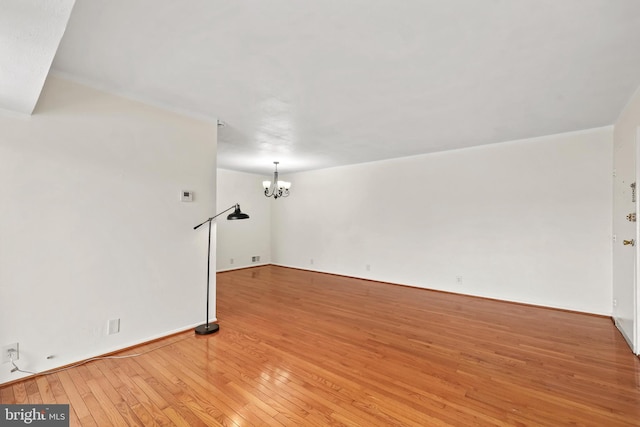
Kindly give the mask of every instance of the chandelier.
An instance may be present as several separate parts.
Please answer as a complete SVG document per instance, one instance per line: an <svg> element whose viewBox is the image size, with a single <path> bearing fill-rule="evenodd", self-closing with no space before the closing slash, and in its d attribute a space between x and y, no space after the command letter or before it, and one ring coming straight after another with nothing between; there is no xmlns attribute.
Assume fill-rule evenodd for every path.
<svg viewBox="0 0 640 427"><path fill-rule="evenodd" d="M263 181L264 193L265 197L274 197L274 199L281 197L286 197L290 194L289 190L291 186L290 182L278 180L278 173L277 166L280 162L274 161L275 169L273 181Z"/></svg>

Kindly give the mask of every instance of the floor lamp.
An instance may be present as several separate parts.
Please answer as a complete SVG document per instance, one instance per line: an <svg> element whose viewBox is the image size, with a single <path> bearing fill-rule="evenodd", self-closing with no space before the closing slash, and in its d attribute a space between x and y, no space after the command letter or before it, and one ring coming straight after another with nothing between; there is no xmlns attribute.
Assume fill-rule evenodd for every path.
<svg viewBox="0 0 640 427"><path fill-rule="evenodd" d="M235 204L229 208L217 214L194 227L194 230L208 222L208 244L207 267L206 317L206 323L195 328L195 333L199 335L206 335L219 331L219 325L214 323L209 323L209 306L210 284L210 259L211 237L211 226L212 220L230 210L235 208L234 212L227 216L227 220L235 220L248 219L249 215L241 212L239 204Z"/></svg>

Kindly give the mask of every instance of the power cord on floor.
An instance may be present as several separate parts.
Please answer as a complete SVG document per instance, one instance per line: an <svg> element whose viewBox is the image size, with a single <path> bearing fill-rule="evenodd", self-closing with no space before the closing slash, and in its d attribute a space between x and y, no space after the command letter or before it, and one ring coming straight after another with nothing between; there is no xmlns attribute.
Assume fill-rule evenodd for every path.
<svg viewBox="0 0 640 427"><path fill-rule="evenodd" d="M13 354L16 350L9 350L9 355L10 361L13 366L12 372L19 372L38 376L43 375L47 375L69 370L93 361L108 359L121 359L132 358L144 355L154 351L183 341L191 337L190 334L181 339L155 347L146 351L129 355L117 356L101 356L88 359L83 361L60 369L37 372L28 371L20 369L16 364L13 358Z"/></svg>

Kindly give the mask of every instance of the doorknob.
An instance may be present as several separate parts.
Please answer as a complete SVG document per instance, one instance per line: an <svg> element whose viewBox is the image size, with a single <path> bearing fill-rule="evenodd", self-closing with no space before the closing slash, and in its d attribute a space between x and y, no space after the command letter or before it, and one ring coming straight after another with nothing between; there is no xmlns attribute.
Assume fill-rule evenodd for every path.
<svg viewBox="0 0 640 427"><path fill-rule="evenodd" d="M633 239L629 240L623 240L623 245L628 245L635 246L635 240Z"/></svg>

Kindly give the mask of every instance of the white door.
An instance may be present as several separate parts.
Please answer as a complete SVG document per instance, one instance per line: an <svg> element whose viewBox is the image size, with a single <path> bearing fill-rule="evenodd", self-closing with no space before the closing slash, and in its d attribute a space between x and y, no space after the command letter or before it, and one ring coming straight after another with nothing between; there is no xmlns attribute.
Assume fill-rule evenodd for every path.
<svg viewBox="0 0 640 427"><path fill-rule="evenodd" d="M636 308L637 304L636 285L638 230L638 223L634 217L638 215L637 210L638 188L634 188L637 181L636 162L638 155L637 145L636 141L614 148L614 194L613 227L614 238L613 245L613 317L616 325L628 342L634 353L638 353L637 324Z"/></svg>
<svg viewBox="0 0 640 427"><path fill-rule="evenodd" d="M640 271L640 262L639 253L636 247L635 252L635 263L634 292L635 296L634 301L634 332L635 330L634 341L632 347L636 355L640 355L640 282L638 279L638 271ZM640 127L638 127L636 134L636 154L635 158L636 172L636 181L640 187L640 168L637 166L640 165ZM636 201L635 207L637 219L640 219L640 202ZM636 222L636 240L640 240L640 222Z"/></svg>

